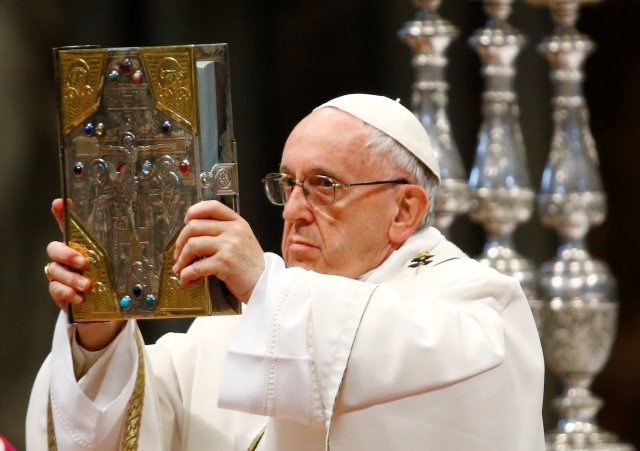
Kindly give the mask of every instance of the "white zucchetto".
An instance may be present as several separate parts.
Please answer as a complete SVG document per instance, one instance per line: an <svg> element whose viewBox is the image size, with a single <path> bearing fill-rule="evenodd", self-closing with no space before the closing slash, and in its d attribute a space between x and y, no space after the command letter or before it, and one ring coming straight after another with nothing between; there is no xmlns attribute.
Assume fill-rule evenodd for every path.
<svg viewBox="0 0 640 451"><path fill-rule="evenodd" d="M429 136L417 117L399 102L383 96L364 94L348 94L329 101L316 108L333 107L341 110L353 116L378 129L396 140L421 161L440 179L440 173L437 159L431 148Z"/></svg>

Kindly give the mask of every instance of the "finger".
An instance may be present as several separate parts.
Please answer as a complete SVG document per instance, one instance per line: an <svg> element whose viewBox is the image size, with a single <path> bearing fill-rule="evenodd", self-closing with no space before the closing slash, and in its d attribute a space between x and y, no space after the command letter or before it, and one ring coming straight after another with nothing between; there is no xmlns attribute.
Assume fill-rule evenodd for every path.
<svg viewBox="0 0 640 451"><path fill-rule="evenodd" d="M195 237L191 237L182 248L177 260L172 269L176 274L180 274L184 268L202 257L207 257L213 254L217 251L218 246L216 243L216 238L208 236L199 236Z"/></svg>
<svg viewBox="0 0 640 451"><path fill-rule="evenodd" d="M64 232L64 202L62 198L57 198L52 202L51 211L58 224L59 228ZM67 208L72 210L73 204L73 199L67 199Z"/></svg>
<svg viewBox="0 0 640 451"><path fill-rule="evenodd" d="M73 249L61 242L53 241L47 247L47 254L52 261L80 270L86 268L88 264L87 259L79 252Z"/></svg>
<svg viewBox="0 0 640 451"><path fill-rule="evenodd" d="M258 269L255 275L243 280L237 280L231 285L228 284L235 276L232 269L233 267L230 260L235 257L222 251L211 256L196 261L184 268L180 276L180 282L182 286L187 287L196 281L200 280L205 277L212 275L224 282L233 295L244 302L249 299L257 281L263 271L263 267Z"/></svg>
<svg viewBox="0 0 640 451"><path fill-rule="evenodd" d="M49 290L50 294L54 301L62 310L66 310L67 304L70 303L76 305L81 303L84 301L84 297L79 293L72 288L68 286L56 281L52 281L49 285Z"/></svg>
<svg viewBox="0 0 640 451"><path fill-rule="evenodd" d="M198 236L217 236L224 231L224 226L225 222L208 219L191 219L181 231L176 241L173 258L176 260L181 252L185 244L190 238Z"/></svg>
<svg viewBox="0 0 640 451"><path fill-rule="evenodd" d="M232 274L233 268L237 267L234 264L237 257L235 253L229 250L231 248L225 245L219 248L220 244L219 240L211 240L211 243L207 243L214 249L210 255L194 260L192 263L184 267L180 273L181 283L185 286L194 281L207 276L214 276L222 281L227 281ZM261 268L260 274L263 272Z"/></svg>
<svg viewBox="0 0 640 451"><path fill-rule="evenodd" d="M205 260L212 258L208 257L204 259L199 259L186 266L180 273L180 281L181 285L185 287L189 285L193 282L198 280L206 276ZM206 267L210 268L214 265L208 264L207 263Z"/></svg>
<svg viewBox="0 0 640 451"><path fill-rule="evenodd" d="M47 273L50 281L56 281L70 287L76 291L82 293L90 289L92 284L91 280L73 271L69 270L66 266L54 262L49 264Z"/></svg>
<svg viewBox="0 0 640 451"><path fill-rule="evenodd" d="M51 207L51 211L57 223L61 230L63 229L63 216L64 204L62 198L56 198L52 203Z"/></svg>
<svg viewBox="0 0 640 451"><path fill-rule="evenodd" d="M193 205L188 210L185 219L185 223L193 219L212 219L224 221L239 219L240 217L235 211L218 201L211 200L209 201L203 201Z"/></svg>
<svg viewBox="0 0 640 451"><path fill-rule="evenodd" d="M186 287L193 282L212 275L223 281L227 278L227 274L225 270L226 266L222 264L220 260L214 255L194 261L183 269L180 273L180 281L181 285Z"/></svg>

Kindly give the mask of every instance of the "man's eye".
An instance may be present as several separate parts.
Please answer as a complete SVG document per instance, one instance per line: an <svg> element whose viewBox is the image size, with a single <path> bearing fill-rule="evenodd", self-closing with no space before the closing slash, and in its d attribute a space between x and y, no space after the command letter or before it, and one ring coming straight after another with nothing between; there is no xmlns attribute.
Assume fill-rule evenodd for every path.
<svg viewBox="0 0 640 451"><path fill-rule="evenodd" d="M333 186L333 182L330 178L321 176L310 176L308 179L309 186L313 186L319 188L328 188Z"/></svg>

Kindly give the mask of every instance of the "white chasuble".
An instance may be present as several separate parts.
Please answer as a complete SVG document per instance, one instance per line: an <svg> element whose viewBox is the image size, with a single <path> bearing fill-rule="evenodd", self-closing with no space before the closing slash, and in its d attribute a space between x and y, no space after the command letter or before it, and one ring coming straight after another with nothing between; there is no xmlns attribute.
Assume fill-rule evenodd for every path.
<svg viewBox="0 0 640 451"><path fill-rule="evenodd" d="M169 334L144 352L147 371L139 449L247 449L266 423L257 450L434 450L536 451L545 449L542 422L543 361L539 339L528 304L517 282L469 259L431 227L414 235L379 267L356 280L285 267L279 256L265 254L266 267L241 318L233 317L198 318L187 334ZM58 408L53 412L57 438L76 446L58 449L116 449L126 409L119 404L127 397L136 372L135 327L133 320L81 378L75 383L68 330L62 320L55 332L66 339L55 340L51 358L44 364L33 391L28 418L28 449L46 449L46 410L49 388ZM109 440L109 428L115 438L110 447L83 447L77 439ZM92 432L75 412L83 409L103 424ZM64 355L66 375L50 372L57 353ZM117 377L112 380L107 366L120 361ZM97 357L73 351L75 360L91 361Z"/></svg>
<svg viewBox="0 0 640 451"><path fill-rule="evenodd" d="M541 417L544 367L540 342L530 308L517 282L473 261L432 228L416 234L379 267L356 280L285 268L280 260L269 261L257 296L251 299L229 349L219 396L221 406L273 417L264 436L268 439L270 430L305 429L325 430L324 450L484 450L489 451L544 450L544 437ZM317 426L317 397L321 400L324 426ZM284 449L269 440L264 449ZM230 380L243 382L228 390ZM240 391L241 386L254 388Z"/></svg>

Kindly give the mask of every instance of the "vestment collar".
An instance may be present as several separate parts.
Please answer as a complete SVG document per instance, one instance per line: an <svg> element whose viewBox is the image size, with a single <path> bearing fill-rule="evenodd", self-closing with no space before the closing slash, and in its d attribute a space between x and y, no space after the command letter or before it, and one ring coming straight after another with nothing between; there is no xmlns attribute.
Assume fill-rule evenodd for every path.
<svg viewBox="0 0 640 451"><path fill-rule="evenodd" d="M390 255L382 264L359 277L359 280L372 283L379 283L392 277L400 272L406 262L419 256L421 252L431 250L445 239L441 233L433 227L429 227L418 231L406 240L400 248L392 252Z"/></svg>

